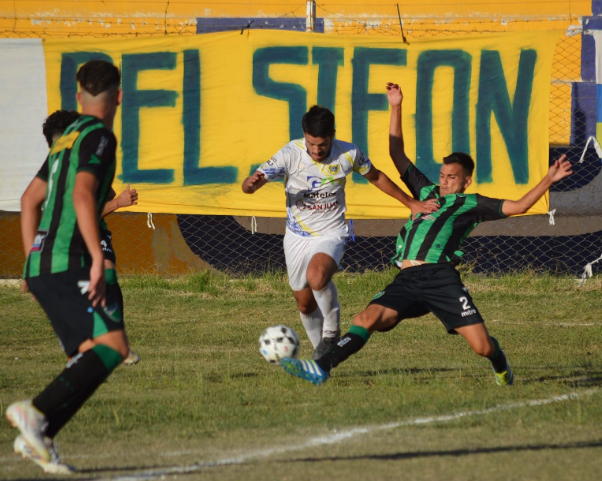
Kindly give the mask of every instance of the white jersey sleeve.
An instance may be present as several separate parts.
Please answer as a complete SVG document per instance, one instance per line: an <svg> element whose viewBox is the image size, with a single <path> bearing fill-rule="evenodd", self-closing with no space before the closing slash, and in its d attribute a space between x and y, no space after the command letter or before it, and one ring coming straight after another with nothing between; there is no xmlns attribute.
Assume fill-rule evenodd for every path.
<svg viewBox="0 0 602 481"><path fill-rule="evenodd" d="M279 151L269 160L263 163L257 170L263 173L267 181L273 181L280 180L286 177L290 166L290 150L287 145Z"/></svg>
<svg viewBox="0 0 602 481"><path fill-rule="evenodd" d="M371 169L371 162L369 158L357 147L355 153L355 158L353 164L353 170L363 176L367 174Z"/></svg>

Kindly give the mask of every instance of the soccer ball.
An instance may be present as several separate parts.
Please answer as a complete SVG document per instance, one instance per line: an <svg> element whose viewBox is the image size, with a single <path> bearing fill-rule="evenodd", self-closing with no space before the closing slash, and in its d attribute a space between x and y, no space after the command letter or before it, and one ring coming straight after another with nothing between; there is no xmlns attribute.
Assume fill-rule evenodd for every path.
<svg viewBox="0 0 602 481"><path fill-rule="evenodd" d="M300 346L300 342L297 334L292 328L282 325L278 325L269 327L263 331L259 339L259 351L267 361L273 364L280 364L281 360L286 357L293 358L297 357Z"/></svg>

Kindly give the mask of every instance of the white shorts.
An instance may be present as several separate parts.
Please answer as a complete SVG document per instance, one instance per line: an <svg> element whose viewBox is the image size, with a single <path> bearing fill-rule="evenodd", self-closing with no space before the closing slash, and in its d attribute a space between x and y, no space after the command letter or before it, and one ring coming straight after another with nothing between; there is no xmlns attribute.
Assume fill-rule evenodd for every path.
<svg viewBox="0 0 602 481"><path fill-rule="evenodd" d="M318 253L323 253L328 255L333 258L339 268L346 246L347 236L332 236L328 235L307 237L302 237L292 233L287 230L283 241L286 264L290 287L295 291L299 291L309 286L306 274L309 263L314 255Z"/></svg>

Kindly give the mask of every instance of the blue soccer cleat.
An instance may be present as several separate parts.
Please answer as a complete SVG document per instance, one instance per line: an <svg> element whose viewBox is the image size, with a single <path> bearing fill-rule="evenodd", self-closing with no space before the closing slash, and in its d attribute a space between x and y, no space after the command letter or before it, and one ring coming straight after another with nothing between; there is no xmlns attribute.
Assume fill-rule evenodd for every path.
<svg viewBox="0 0 602 481"><path fill-rule="evenodd" d="M302 360L291 358L283 358L281 363L287 373L306 380L316 385L322 385L329 377L329 372L324 370L313 360Z"/></svg>

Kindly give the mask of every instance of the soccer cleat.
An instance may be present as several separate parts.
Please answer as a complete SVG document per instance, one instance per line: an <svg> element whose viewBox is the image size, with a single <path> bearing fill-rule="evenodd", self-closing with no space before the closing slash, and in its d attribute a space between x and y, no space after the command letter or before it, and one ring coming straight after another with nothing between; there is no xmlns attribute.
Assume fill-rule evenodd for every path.
<svg viewBox="0 0 602 481"><path fill-rule="evenodd" d="M51 457L51 461L46 461L34 454L32 449L27 443L22 435L15 438L14 449L15 454L21 455L24 459L28 459L39 465L43 469L45 473L52 474L68 475L76 472L75 468L62 462L56 445L54 441L46 436L45 441L46 445Z"/></svg>
<svg viewBox="0 0 602 481"><path fill-rule="evenodd" d="M140 356L136 353L134 351L130 350L128 356L122 361L123 365L128 366L134 365L138 363L140 360Z"/></svg>
<svg viewBox="0 0 602 481"><path fill-rule="evenodd" d="M306 380L316 385L322 385L329 377L329 372L324 370L313 360L302 360L291 358L283 358L281 363L287 373Z"/></svg>
<svg viewBox="0 0 602 481"><path fill-rule="evenodd" d="M35 456L46 462L51 461L51 456L44 438L44 432L47 426L47 421L44 415L37 410L33 405L31 400L24 400L10 405L6 412L6 416L12 426L18 429Z"/></svg>
<svg viewBox="0 0 602 481"><path fill-rule="evenodd" d="M315 360L319 359L329 352L332 347L340 340L340 335L339 333L334 337L323 337L318 344L315 349L312 355L312 359Z"/></svg>
<svg viewBox="0 0 602 481"><path fill-rule="evenodd" d="M494 372L496 384L499 386L506 386L513 385L513 381L514 379L512 371L507 360L506 361L506 369L500 373Z"/></svg>

